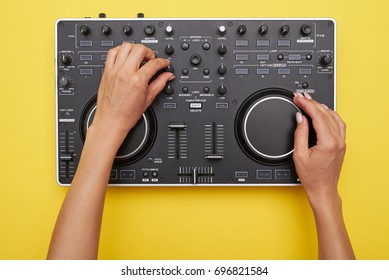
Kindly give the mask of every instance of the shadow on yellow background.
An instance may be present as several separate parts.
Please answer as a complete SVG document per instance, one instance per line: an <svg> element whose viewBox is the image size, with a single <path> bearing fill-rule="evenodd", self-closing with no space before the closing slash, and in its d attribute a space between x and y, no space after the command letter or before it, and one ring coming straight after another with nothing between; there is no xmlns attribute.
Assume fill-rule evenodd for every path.
<svg viewBox="0 0 389 280"><path fill-rule="evenodd" d="M56 18L97 16L99 12L106 12L108 17L135 17L138 12L143 12L148 17L333 17L337 22L337 109L348 125L347 145L348 149L339 187L343 200L344 214L357 259L389 259L389 148L389 93L387 83L389 76L388 36L387 25L389 7L385 0L372 0L362 5L347 1L207 1L199 0L191 4L181 1L105 1L97 0L73 1L19 1L1 0L0 5L0 24L4 29L1 38L0 97L0 157L0 259L45 259L56 217L67 189L56 185L55 176L55 95L54 72L54 25ZM313 218L303 190L299 187L217 188L183 188L110 188L107 194L99 254L100 259L315 259L317 255L317 241Z"/></svg>

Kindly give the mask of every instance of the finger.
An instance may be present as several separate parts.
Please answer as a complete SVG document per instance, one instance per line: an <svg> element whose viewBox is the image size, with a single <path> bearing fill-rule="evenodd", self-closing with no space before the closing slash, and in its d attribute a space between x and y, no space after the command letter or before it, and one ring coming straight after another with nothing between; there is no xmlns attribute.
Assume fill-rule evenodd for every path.
<svg viewBox="0 0 389 280"><path fill-rule="evenodd" d="M128 70L126 71L134 72L138 70L139 70L141 63L145 60L150 60L154 58L155 57L155 53L149 48L148 48L141 44L137 44L135 45L134 45L123 66Z"/></svg>
<svg viewBox="0 0 389 280"><path fill-rule="evenodd" d="M307 156L308 155L309 145L308 146L309 140L308 141L309 133L309 127L307 118L300 113L298 112L296 115L297 127L295 131L294 138L294 157L297 158L303 158Z"/></svg>
<svg viewBox="0 0 389 280"><path fill-rule="evenodd" d="M118 52L115 63L114 68L117 72L118 71L122 68L123 65L126 61L130 53L134 47L134 45L129 43L123 43L120 47L118 51Z"/></svg>
<svg viewBox="0 0 389 280"><path fill-rule="evenodd" d="M166 85L166 83L174 78L174 74L173 74L169 72L165 72L161 74L154 80L154 81L150 83L148 87L147 94L149 104L151 104L151 103L158 94L163 90Z"/></svg>
<svg viewBox="0 0 389 280"><path fill-rule="evenodd" d="M115 63L118 52L119 52L120 46L117 46L117 47L110 49L107 54L107 58L105 64L105 68L104 72L109 71L111 71Z"/></svg>
<svg viewBox="0 0 389 280"><path fill-rule="evenodd" d="M146 63L143 67L139 69L139 73L140 73L143 75L149 80L160 70L165 68L169 66L170 62L170 61L165 59L159 58L155 58L157 59L152 59Z"/></svg>

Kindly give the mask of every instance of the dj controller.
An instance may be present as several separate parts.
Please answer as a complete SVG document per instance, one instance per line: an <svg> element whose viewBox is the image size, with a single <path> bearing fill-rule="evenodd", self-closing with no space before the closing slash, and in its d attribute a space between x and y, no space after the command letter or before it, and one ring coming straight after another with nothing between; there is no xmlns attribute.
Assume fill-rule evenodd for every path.
<svg viewBox="0 0 389 280"><path fill-rule="evenodd" d="M169 59L171 63L165 71L173 72L176 78L168 83L127 136L117 154L111 171L109 184L124 186L235 186L296 185L300 183L292 161L296 111L305 114L293 102L293 92L307 92L318 101L335 110L335 23L333 19L313 18L145 18L140 15L136 18L107 18L101 13L99 18L59 19L56 23L56 147L57 181L59 185L70 185L78 164L88 128L93 121L99 84L103 73L108 50L125 42L143 44L152 49L158 57ZM316 142L314 129L310 124L310 146Z"/></svg>

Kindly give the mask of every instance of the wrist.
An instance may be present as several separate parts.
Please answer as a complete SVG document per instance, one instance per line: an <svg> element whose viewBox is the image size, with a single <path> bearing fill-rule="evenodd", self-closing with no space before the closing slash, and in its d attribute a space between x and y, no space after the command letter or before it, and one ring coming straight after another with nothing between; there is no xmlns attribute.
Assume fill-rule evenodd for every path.
<svg viewBox="0 0 389 280"><path fill-rule="evenodd" d="M336 192L330 193L323 193L307 194L310 205L315 215L318 213L321 213L330 209L335 210L340 210L341 212L342 206L342 201L337 191Z"/></svg>

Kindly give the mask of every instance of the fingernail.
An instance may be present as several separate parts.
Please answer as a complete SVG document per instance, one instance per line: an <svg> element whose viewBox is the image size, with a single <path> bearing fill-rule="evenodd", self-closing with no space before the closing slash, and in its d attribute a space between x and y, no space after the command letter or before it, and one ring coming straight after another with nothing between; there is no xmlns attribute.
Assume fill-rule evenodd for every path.
<svg viewBox="0 0 389 280"><path fill-rule="evenodd" d="M298 91L297 95L302 98L305 98L303 94L299 92Z"/></svg>
<svg viewBox="0 0 389 280"><path fill-rule="evenodd" d="M168 59L164 59L169 63L172 62Z"/></svg>
<svg viewBox="0 0 389 280"><path fill-rule="evenodd" d="M307 99L312 99L312 98L309 93L305 91L304 94Z"/></svg>
<svg viewBox="0 0 389 280"><path fill-rule="evenodd" d="M324 108L329 109L329 107L327 105L323 104L321 104Z"/></svg>
<svg viewBox="0 0 389 280"><path fill-rule="evenodd" d="M294 96L296 97L297 96L297 92L293 92Z"/></svg>
<svg viewBox="0 0 389 280"><path fill-rule="evenodd" d="M170 81L176 78L173 74L172 78L171 76L168 81Z"/></svg>
<svg viewBox="0 0 389 280"><path fill-rule="evenodd" d="M302 122L302 116L300 112L297 112L296 115L296 120L298 124L301 124Z"/></svg>

